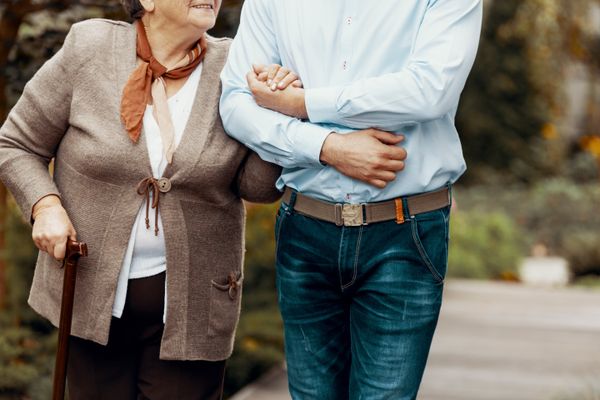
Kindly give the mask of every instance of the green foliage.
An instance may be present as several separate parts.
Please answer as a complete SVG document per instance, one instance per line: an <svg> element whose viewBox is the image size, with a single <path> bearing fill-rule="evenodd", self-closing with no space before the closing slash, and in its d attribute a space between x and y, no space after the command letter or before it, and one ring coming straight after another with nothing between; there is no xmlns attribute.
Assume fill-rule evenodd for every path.
<svg viewBox="0 0 600 400"><path fill-rule="evenodd" d="M13 201L8 203L7 238L7 246L1 255L7 262L8 297L7 308L0 315L0 399L22 399L26 394L32 399L46 399L50 390L49 382L51 374L56 345L56 335L50 324L38 316L28 307L26 302L31 281L37 252L31 241L30 227L23 220Z"/></svg>
<svg viewBox="0 0 600 400"><path fill-rule="evenodd" d="M548 111L540 100L532 90L532 82L529 74L526 39L507 34L505 26L515 19L521 0L505 0L490 2L486 21L483 30L477 59L461 99L461 103L457 119L457 126L460 133L465 155L470 167L467 177L474 181L484 181L489 169L510 170L516 160L530 160L530 143L539 133L544 122L549 119Z"/></svg>
<svg viewBox="0 0 600 400"><path fill-rule="evenodd" d="M576 184L566 179L553 179L539 182L532 186L500 186L460 187L456 190L459 209L471 212L486 213L503 212L515 221L523 233L523 241L526 246L541 244L547 247L550 254L565 257L569 262L575 275L600 274L600 251L598 250L600 242L600 214L597 209L600 202L600 187L596 184Z"/></svg>
<svg viewBox="0 0 600 400"><path fill-rule="evenodd" d="M11 327L3 330L0 336L0 399L21 398L26 394L30 394L30 390L40 384L39 380L46 381L51 374L54 356L56 335L43 336L25 327ZM45 396L36 397L42 399L48 398L49 388L46 388Z"/></svg>
<svg viewBox="0 0 600 400"><path fill-rule="evenodd" d="M597 118L597 99L590 90L586 114L581 120L571 121L565 87L570 83L566 79L567 66L574 60L585 63L593 69L600 55L593 46L598 42L598 34L589 17L594 0L503 0L486 2L484 22L477 59L462 96L456 120L463 145L465 157L470 167L463 182L474 183L490 183L490 177L502 182L534 182L540 179L564 174L570 158L582 152L577 136L595 133ZM598 70L592 70L589 78L591 89Z"/></svg>
<svg viewBox="0 0 600 400"><path fill-rule="evenodd" d="M259 377L275 365L282 362L284 358L283 349L283 326L277 306L277 301L275 285L275 257L274 222L277 205L255 205L247 204L246 255L244 275L244 294L241 319L238 328L234 353L228 363L225 386L227 395L231 395L241 388Z"/></svg>
<svg viewBox="0 0 600 400"><path fill-rule="evenodd" d="M481 279L496 279L516 276L518 263L523 253L523 245L522 234L512 219L505 214L500 212L489 213L457 211L451 215L449 260L448 275L451 277Z"/></svg>
<svg viewBox="0 0 600 400"><path fill-rule="evenodd" d="M575 232L571 235L565 237L561 247L564 255L569 261L571 270L575 276L589 275L591 274L600 275L600 234L597 228L594 232L590 230L586 231Z"/></svg>

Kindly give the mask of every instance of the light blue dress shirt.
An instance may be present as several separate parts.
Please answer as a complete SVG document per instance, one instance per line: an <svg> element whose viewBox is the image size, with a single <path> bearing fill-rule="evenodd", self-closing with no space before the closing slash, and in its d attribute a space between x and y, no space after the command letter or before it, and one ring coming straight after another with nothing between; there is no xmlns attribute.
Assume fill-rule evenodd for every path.
<svg viewBox="0 0 600 400"><path fill-rule="evenodd" d="M280 189L287 185L305 194L327 201L356 203L379 201L437 189L458 179L466 169L459 138L454 122L460 95L475 58L480 35L482 16L482 0L245 0L239 29L230 51L227 64L222 73L223 92L220 109L225 130L233 137L257 152L263 159L283 166L284 170L277 184ZM322 144L331 131L345 133L372 127L405 135L403 145L407 151L406 167L384 190L344 176L332 167L322 165L319 160ZM254 64L281 64L296 72L304 84L309 122L258 107L249 91L245 77Z"/></svg>

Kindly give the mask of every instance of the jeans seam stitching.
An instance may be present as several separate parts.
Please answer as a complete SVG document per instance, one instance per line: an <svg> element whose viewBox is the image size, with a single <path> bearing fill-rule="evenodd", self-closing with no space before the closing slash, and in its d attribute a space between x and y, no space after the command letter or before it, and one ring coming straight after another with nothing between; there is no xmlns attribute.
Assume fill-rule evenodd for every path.
<svg viewBox="0 0 600 400"><path fill-rule="evenodd" d="M428 255L426 254L421 241L417 236L417 222L414 216L411 220L411 226L413 241L417 249L420 254L422 260L430 271L434 277L439 283L443 283L443 279L437 271L431 262Z"/></svg>
<svg viewBox="0 0 600 400"><path fill-rule="evenodd" d="M341 289L343 290L343 281L341 267L342 250L343 246L344 237L345 227L341 227L342 231L341 234L339 247L338 252L338 272L340 284Z"/></svg>
<svg viewBox="0 0 600 400"><path fill-rule="evenodd" d="M351 286L356 281L357 275L357 268L359 256L360 246L362 236L363 232L363 226L360 227L360 228L356 246L355 251L355 255L353 276L350 282L343 286L342 285L342 289L345 289Z"/></svg>
<svg viewBox="0 0 600 400"><path fill-rule="evenodd" d="M280 245L280 235L283 223L286 218L285 217L287 214L287 210L286 210L279 215L279 223L275 238L276 240L275 257L276 262L277 260L278 252Z"/></svg>

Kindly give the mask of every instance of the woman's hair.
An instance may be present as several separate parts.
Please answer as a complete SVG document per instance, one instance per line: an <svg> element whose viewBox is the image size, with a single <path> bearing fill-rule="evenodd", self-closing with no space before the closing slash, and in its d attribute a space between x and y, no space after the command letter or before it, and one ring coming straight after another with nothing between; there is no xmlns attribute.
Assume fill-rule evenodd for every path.
<svg viewBox="0 0 600 400"><path fill-rule="evenodd" d="M145 11L141 4L139 0L121 0L121 2L125 10L129 15L132 19L140 19L144 15Z"/></svg>

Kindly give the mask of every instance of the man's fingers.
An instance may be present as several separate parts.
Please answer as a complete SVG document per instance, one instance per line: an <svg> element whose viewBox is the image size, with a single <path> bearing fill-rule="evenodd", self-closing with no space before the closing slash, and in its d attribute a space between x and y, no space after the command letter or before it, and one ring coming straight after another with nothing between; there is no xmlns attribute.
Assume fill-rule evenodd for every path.
<svg viewBox="0 0 600 400"><path fill-rule="evenodd" d="M257 80L260 82L266 82L268 77L268 75L267 71L264 71L259 74L258 73Z"/></svg>
<svg viewBox="0 0 600 400"><path fill-rule="evenodd" d="M251 71L247 73L246 77L249 89L254 95L260 82L259 83L257 75L252 71Z"/></svg>
<svg viewBox="0 0 600 400"><path fill-rule="evenodd" d="M249 86L255 83L256 82L258 77L257 74L252 71L251 71L246 74L247 84L248 82Z"/></svg>
<svg viewBox="0 0 600 400"><path fill-rule="evenodd" d="M404 161L407 157L407 153L405 149L403 147L389 146L388 146L387 150L386 148L385 154L389 159L394 160Z"/></svg>
<svg viewBox="0 0 600 400"><path fill-rule="evenodd" d="M374 131L374 137L375 137L383 143L386 144L391 145L395 145L403 141L404 137L401 135L397 135L392 133L381 131Z"/></svg>
<svg viewBox="0 0 600 400"><path fill-rule="evenodd" d="M252 64L252 66L253 70L256 75L259 75L264 72L266 73L267 71L267 69L265 65L261 64Z"/></svg>
<svg viewBox="0 0 600 400"><path fill-rule="evenodd" d="M383 167L388 171L398 172L404 170L405 166L405 162L400 160L391 159L391 160L386 161Z"/></svg>
<svg viewBox="0 0 600 400"><path fill-rule="evenodd" d="M382 171L378 171L373 175L376 175L372 178L374 179L386 182L390 182L396 179L396 174L393 172L385 170L380 170Z"/></svg>
<svg viewBox="0 0 600 400"><path fill-rule="evenodd" d="M367 181L367 183L372 185L380 189L384 189L387 185L387 182L381 180L375 179Z"/></svg>
<svg viewBox="0 0 600 400"><path fill-rule="evenodd" d="M289 73L281 79L277 84L277 88L281 90L283 90L294 83L294 82L298 81L298 77L293 73ZM277 77L276 77L274 82L277 82Z"/></svg>

